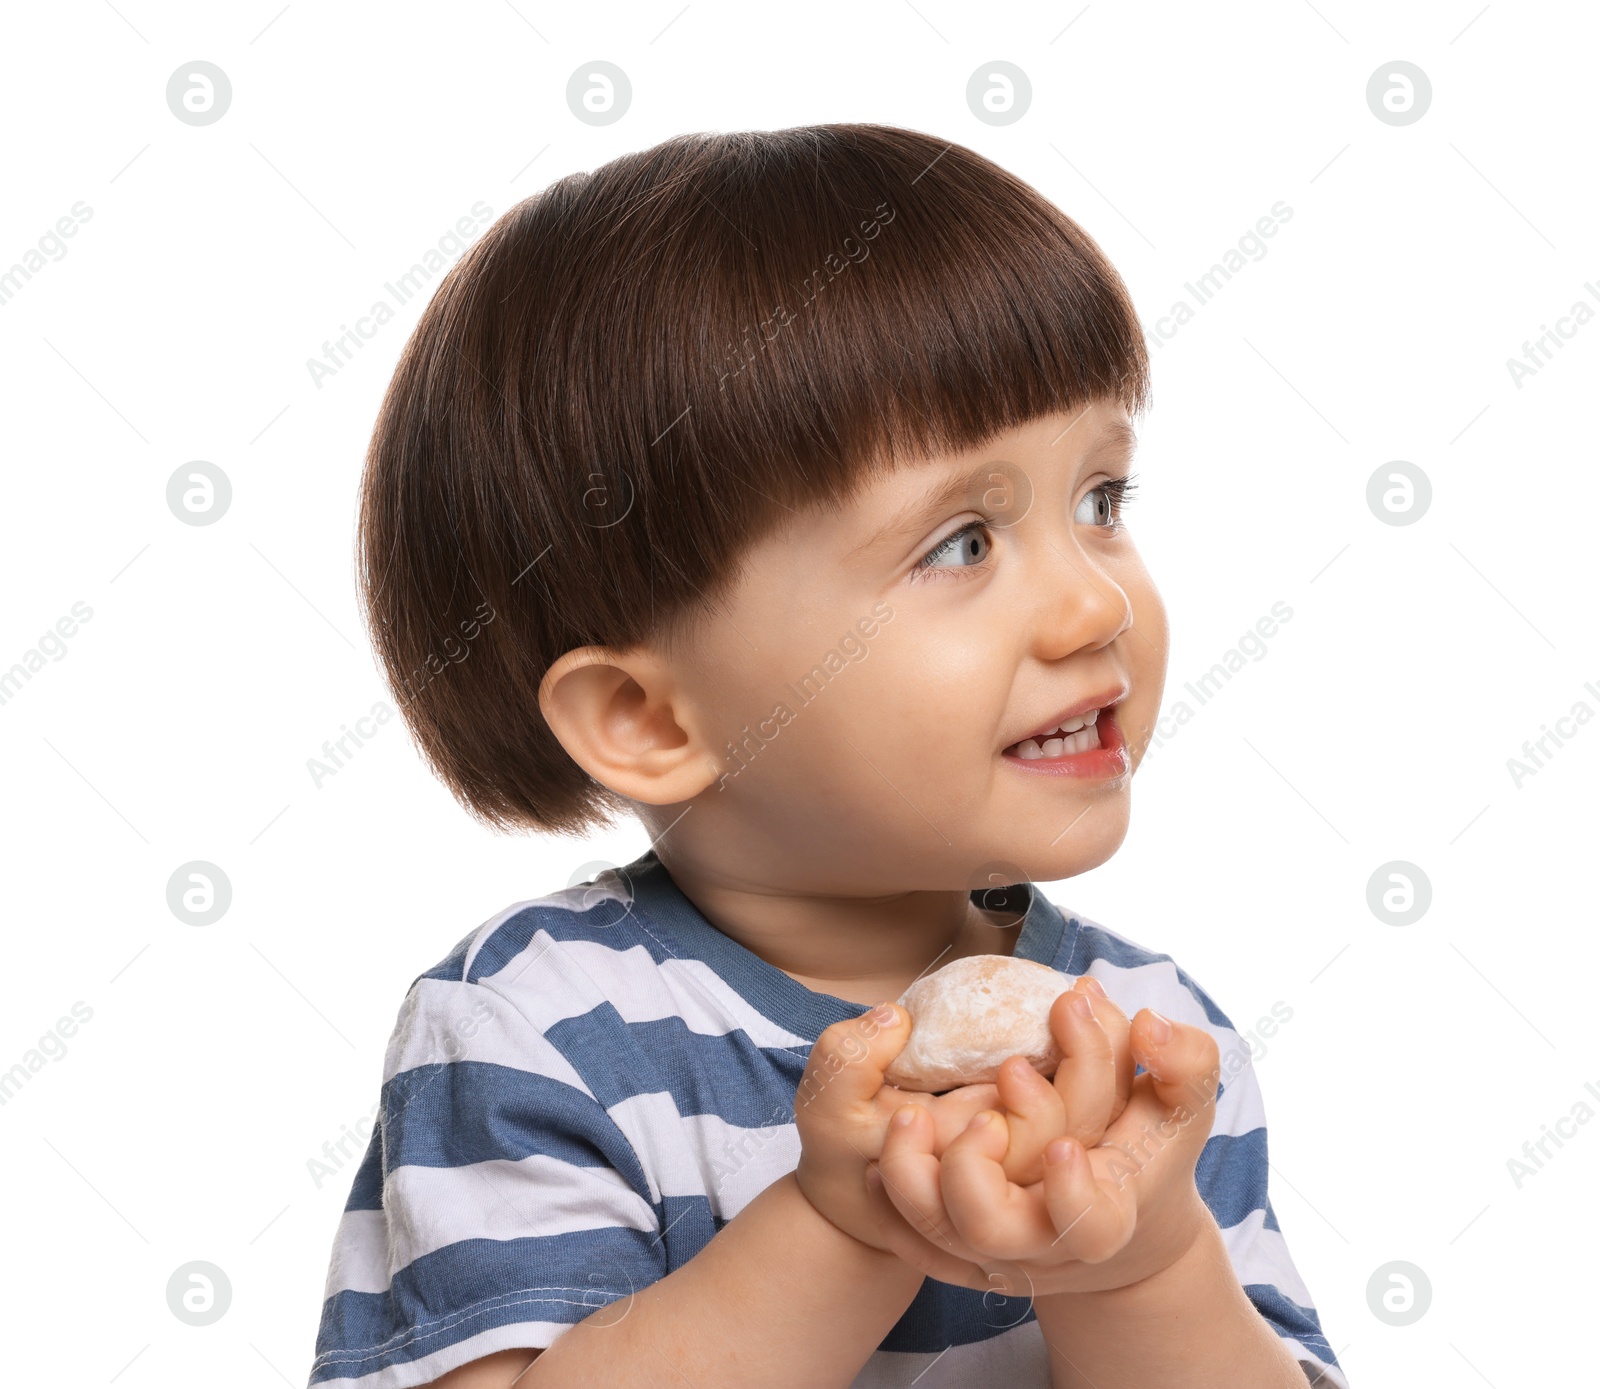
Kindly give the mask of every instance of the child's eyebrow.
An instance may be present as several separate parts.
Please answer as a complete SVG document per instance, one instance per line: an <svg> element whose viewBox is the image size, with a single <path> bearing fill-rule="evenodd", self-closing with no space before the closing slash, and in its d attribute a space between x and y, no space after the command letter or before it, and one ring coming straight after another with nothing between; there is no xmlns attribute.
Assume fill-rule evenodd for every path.
<svg viewBox="0 0 1600 1389"><path fill-rule="evenodd" d="M1131 424L1126 419L1116 418L1105 423L1098 439L1091 449L1088 456L1092 459L1108 459L1113 456L1130 456L1137 449L1138 437Z"/></svg>
<svg viewBox="0 0 1600 1389"><path fill-rule="evenodd" d="M899 508L864 541L841 556L841 563L874 548L890 537L917 534L935 521L955 502L967 496L973 488L976 474L970 469L949 474L944 481ZM1129 422L1114 418L1103 425L1095 442L1085 454L1084 461L1108 464L1115 459L1130 458L1137 446L1137 436Z"/></svg>
<svg viewBox="0 0 1600 1389"><path fill-rule="evenodd" d="M864 541L840 557L845 561L874 548L892 536L917 533L937 519L951 504L965 496L972 487L970 470L949 473L942 483L914 498L898 509Z"/></svg>

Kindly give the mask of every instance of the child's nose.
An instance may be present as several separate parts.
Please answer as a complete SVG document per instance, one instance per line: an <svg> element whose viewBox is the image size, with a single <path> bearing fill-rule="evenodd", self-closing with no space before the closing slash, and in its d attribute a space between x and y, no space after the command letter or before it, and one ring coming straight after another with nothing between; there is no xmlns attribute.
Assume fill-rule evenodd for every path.
<svg viewBox="0 0 1600 1389"><path fill-rule="evenodd" d="M1095 649L1109 644L1135 623L1129 595L1111 575L1080 552L1068 553L1053 539L1045 545L1045 556L1032 589L1037 598L1028 616L1042 659L1063 656L1084 648Z"/></svg>

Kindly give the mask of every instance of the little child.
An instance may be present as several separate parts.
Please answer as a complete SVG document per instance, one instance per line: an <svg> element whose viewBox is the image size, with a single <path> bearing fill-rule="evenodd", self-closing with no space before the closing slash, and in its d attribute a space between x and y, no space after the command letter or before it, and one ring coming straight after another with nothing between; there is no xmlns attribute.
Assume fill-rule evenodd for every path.
<svg viewBox="0 0 1600 1389"><path fill-rule="evenodd" d="M386 1051L380 1115L335 1240L310 1385L338 1389L649 1385L786 1388L1347 1385L1268 1201L1268 1130L1247 1044L1208 994L1172 960L1052 903L1035 887L1103 864L1126 837L1133 775L1161 705L1168 641L1165 611L1125 527L1133 428L1150 395L1144 338L1123 283L1087 234L1030 186L964 147L891 126L837 125L677 138L558 182L507 212L445 278L408 344L383 404L366 465L359 541L370 632L419 746L458 799L486 824L581 838L622 811L639 817L652 847L632 861L499 913L413 982ZM981 953L1033 959L1071 976L1049 1017L1065 1059L1052 1080L1013 1057L995 1080L924 1095L884 1084L911 1020L888 1000L950 961Z"/></svg>

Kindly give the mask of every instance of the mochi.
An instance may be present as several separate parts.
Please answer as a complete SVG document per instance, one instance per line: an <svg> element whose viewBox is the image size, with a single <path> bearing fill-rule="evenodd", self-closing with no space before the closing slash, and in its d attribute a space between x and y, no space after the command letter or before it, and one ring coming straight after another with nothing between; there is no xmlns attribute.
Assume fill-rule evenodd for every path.
<svg viewBox="0 0 1600 1389"><path fill-rule="evenodd" d="M1022 1055L1043 1077L1053 1076L1063 1056L1049 1029L1049 1012L1057 996L1072 989L1074 977L1033 961L1010 956L987 954L962 957L914 982L897 1001L912 1017L908 1042L884 1074L888 1084L920 1092L939 1092L963 1085L996 1081L1001 1064L1012 1055Z"/></svg>

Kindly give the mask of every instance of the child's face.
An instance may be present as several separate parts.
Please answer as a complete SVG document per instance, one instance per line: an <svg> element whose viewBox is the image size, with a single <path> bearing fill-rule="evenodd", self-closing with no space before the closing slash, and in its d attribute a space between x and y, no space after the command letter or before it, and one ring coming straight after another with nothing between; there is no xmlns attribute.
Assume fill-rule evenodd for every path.
<svg viewBox="0 0 1600 1389"><path fill-rule="evenodd" d="M793 526L751 549L721 619L702 624L693 654L672 665L687 720L718 771L672 831L673 852L788 890L862 893L975 886L992 866L1002 881L1062 879L1105 861L1121 843L1128 824L1131 770L1142 754L1163 690L1168 642L1166 612L1128 532L1116 527L1109 483L1130 471L1129 417L1115 402L1097 402L1079 413L1044 417L983 447L904 468L865 487L845 510L797 514ZM1101 745L1114 742L1113 720L1128 748L1063 759L1019 759L1011 746L1085 703L1115 704L1097 723ZM669 806L662 827L681 815Z"/></svg>

